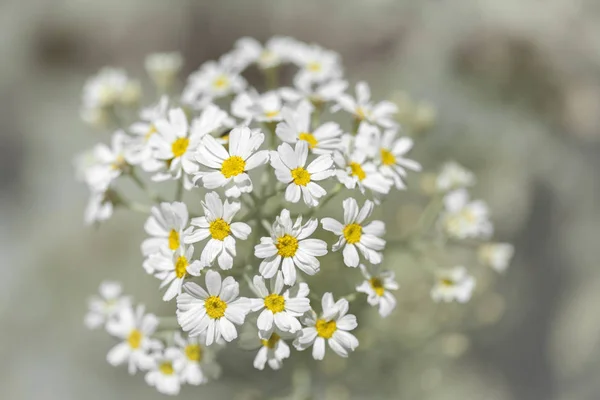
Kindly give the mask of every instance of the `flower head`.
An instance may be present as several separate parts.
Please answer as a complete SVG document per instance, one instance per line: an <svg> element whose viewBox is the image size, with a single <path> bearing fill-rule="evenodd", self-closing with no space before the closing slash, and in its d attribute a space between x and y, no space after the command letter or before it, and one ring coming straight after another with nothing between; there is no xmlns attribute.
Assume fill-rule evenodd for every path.
<svg viewBox="0 0 600 400"><path fill-rule="evenodd" d="M103 325L114 317L119 314L122 309L130 307L131 303L131 298L122 295L122 290L121 286L118 282L106 281L100 285L99 292L100 296L94 296L89 299L88 303L89 307L89 311L85 318L85 325L90 329L95 329Z"/></svg>
<svg viewBox="0 0 600 400"><path fill-rule="evenodd" d="M371 274L365 265L361 264L360 267L362 273L366 280L356 287L357 291L367 294L367 301L370 305L379 307L379 313L382 317L386 317L392 312L396 305L396 300L394 296L390 291L397 290L399 286L395 279L395 275L393 271L383 271L377 274Z"/></svg>
<svg viewBox="0 0 600 400"><path fill-rule="evenodd" d="M436 283L431 292L431 296L434 301L439 302L441 301L446 302L456 301L460 303L464 303L470 300L472 292L475 286L475 279L469 274L465 268L461 266L458 266L451 269L440 271L438 274Z"/></svg>

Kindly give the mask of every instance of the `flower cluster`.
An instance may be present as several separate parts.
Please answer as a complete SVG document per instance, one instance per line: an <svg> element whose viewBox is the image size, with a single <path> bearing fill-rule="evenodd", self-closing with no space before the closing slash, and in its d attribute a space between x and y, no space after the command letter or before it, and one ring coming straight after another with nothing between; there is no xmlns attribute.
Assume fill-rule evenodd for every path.
<svg viewBox="0 0 600 400"><path fill-rule="evenodd" d="M144 228L148 236L141 245L143 271L157 278L163 300L176 302L176 316L158 318L132 306L130 298L120 296L120 285L106 282L100 289L101 298L92 299L86 323L92 328L104 325L107 331L122 342L107 354L111 365L128 364L130 373L145 371L147 382L164 394L178 394L181 384L201 385L219 374L214 358L217 349L240 337L241 348L257 350L254 367L278 369L294 349L301 351L311 348L314 360L324 359L326 344L336 354L345 358L360 345L352 332L359 326L355 315L349 313L351 302L363 300L386 318L397 304L393 292L399 288L392 270L383 269L386 227L375 210L392 191L405 191L410 173L421 171L421 165L407 156L414 142L397 121L397 105L389 101L372 100L369 86L361 81L349 92L339 56L334 52L287 37L274 37L264 45L251 38L239 39L233 50L216 61L208 61L190 75L180 96L173 95L173 85L183 61L176 53L155 54L145 60L149 75L162 95L153 105L140 109L135 120L127 120L124 108L139 100L138 86L119 70L105 69L85 85L83 112L86 122L115 128L109 145L100 144L76 159L78 174L92 192L84 217L89 224L107 221L119 207L148 214ZM488 238L492 230L484 202L470 201L465 188L475 182L472 174L456 164L447 164L436 180L438 193L431 202L442 200L443 209L435 214L439 234L452 240ZM331 292L317 293L310 290L311 277L320 275L323 256L340 259L348 276L356 275L356 286L336 300ZM464 267L441 271L430 296L435 300L467 301L476 282ZM487 244L479 252L481 261L503 271L513 253L510 245ZM146 192L150 205L131 202L115 184L128 178ZM264 76L265 86L251 87L243 72L256 67ZM278 85L280 70L285 64L297 70L290 87ZM175 195L167 200L150 183L157 185L171 181L177 187ZM422 231L421 227L398 244L413 244ZM338 216L324 207L329 204L342 211Z"/></svg>

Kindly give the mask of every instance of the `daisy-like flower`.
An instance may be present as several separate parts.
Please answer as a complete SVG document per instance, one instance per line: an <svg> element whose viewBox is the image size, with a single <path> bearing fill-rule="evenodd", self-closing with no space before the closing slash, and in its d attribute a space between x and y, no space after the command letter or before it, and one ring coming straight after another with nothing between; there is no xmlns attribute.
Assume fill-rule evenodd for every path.
<svg viewBox="0 0 600 400"><path fill-rule="evenodd" d="M292 55L292 60L300 69L296 79L306 82L323 82L341 77L342 73L342 69L338 54L333 51L324 49L317 45L311 45L303 44L296 49Z"/></svg>
<svg viewBox="0 0 600 400"><path fill-rule="evenodd" d="M353 330L357 327L356 316L347 313L350 305L346 299L341 299L334 303L333 295L328 292L323 295L322 300L322 313L319 318L313 310L303 321L306 328L302 328L302 334L294 340L294 346L299 350L304 350L313 345L312 353L314 360L322 360L324 357L326 340L331 349L341 357L347 357L349 352L354 350L358 347L359 343L356 337L349 332Z"/></svg>
<svg viewBox="0 0 600 400"><path fill-rule="evenodd" d="M444 205L445 209L441 217L441 225L445 233L451 237L459 239L489 237L493 231L493 226L489 220L489 211L487 206L482 200L470 201L469 194L466 189L459 189L447 194L444 198Z"/></svg>
<svg viewBox="0 0 600 400"><path fill-rule="evenodd" d="M114 211L114 205L110 195L110 191L105 192L92 192L85 210L84 219L85 224L89 225L102 222L110 219Z"/></svg>
<svg viewBox="0 0 600 400"><path fill-rule="evenodd" d="M282 117L281 114L282 102L278 92L272 91L260 94L253 92L242 92L231 102L231 113L235 116L244 120L247 125L253 120L261 122L267 122L280 121Z"/></svg>
<svg viewBox="0 0 600 400"><path fill-rule="evenodd" d="M251 328L242 333L240 340L240 347L245 350L258 351L253 362L253 366L259 370L263 370L267 363L272 370L277 370L281 368L285 359L289 358L290 354L290 346L284 341L287 339L292 339L293 336L274 330L267 339L261 339L257 334L256 329Z"/></svg>
<svg viewBox="0 0 600 400"><path fill-rule="evenodd" d="M217 346L206 347L202 343L206 342L204 335L184 338L178 330L174 335L174 342L180 350L182 356L175 362L181 369L181 376L184 383L195 385L201 385L218 378L221 372L220 366L216 363L215 356L215 350Z"/></svg>
<svg viewBox="0 0 600 400"><path fill-rule="evenodd" d="M298 42L292 38L276 36L268 40L264 46L254 38L246 37L241 38L236 42L234 51L238 52L240 58L242 58L246 64L251 64L256 63L257 66L262 69L274 68L289 60L291 55L298 46Z"/></svg>
<svg viewBox="0 0 600 400"><path fill-rule="evenodd" d="M251 305L249 300L245 298L238 298L239 292L239 284L231 277L227 277L223 280L218 272L210 270L205 274L206 290L192 282L187 282L184 286L184 293L177 297L177 315L178 321L183 330L188 333L191 337L206 333L205 345L209 346L222 337L225 341L230 342L237 337L237 331L235 325L242 325L246 316L250 310Z"/></svg>
<svg viewBox="0 0 600 400"><path fill-rule="evenodd" d="M169 203L165 202L157 206L152 207L150 216L146 221L144 227L147 234L151 236L142 243L141 250L144 256L148 256L159 252L161 248L167 249L173 252L179 249L183 243L183 238L185 237L189 219L186 203L178 202ZM146 272L152 273L151 269Z"/></svg>
<svg viewBox="0 0 600 400"><path fill-rule="evenodd" d="M406 187L403 181L407 174L406 170L421 171L421 165L415 161L405 158L404 155L410 151L413 146L412 138L404 137L396 138L397 133L396 129L388 129L381 135L378 128L377 131L380 135L380 140L376 140L379 147L376 158L380 170L385 177L389 177L394 183L397 189L405 189Z"/></svg>
<svg viewBox="0 0 600 400"><path fill-rule="evenodd" d="M374 163L369 161L366 153L358 149L345 155L340 152L333 152L333 158L336 168L334 173L339 182L349 189L353 189L358 188L363 195L368 189L376 196L387 194L391 189L393 182L382 174Z"/></svg>
<svg viewBox="0 0 600 400"><path fill-rule="evenodd" d="M116 366L128 362L128 373L133 374L139 369L146 370L152 367L153 361L150 352L160 349L162 346L160 341L151 338L158 325L158 320L156 316L152 314L144 314L144 306L138 306L135 312L132 307L125 307L121 309L114 319L109 320L106 325L106 329L108 333L118 338L124 340L111 349L107 355L107 360L111 365Z"/></svg>
<svg viewBox="0 0 600 400"><path fill-rule="evenodd" d="M307 142L311 151L316 154L330 153L335 150L340 150L342 130L336 122L328 122L320 126L313 130L310 129L311 123L311 115L313 107L307 102L301 102L295 110L286 108L282 111L283 121L276 126L276 135L284 142L293 144L301 140Z"/></svg>
<svg viewBox="0 0 600 400"><path fill-rule="evenodd" d="M241 77L239 73L240 66L230 58L226 57L222 57L218 62L213 61L209 61L203 64L199 70L190 75L189 79L182 96L182 101L187 104L195 105L198 107L202 107L213 99L220 98L233 93L239 93L245 88L247 84L243 77Z"/></svg>
<svg viewBox="0 0 600 400"><path fill-rule="evenodd" d="M379 307L379 314L383 317L387 317L393 310L396 306L396 300L394 296L390 291L393 290L397 290L399 286L395 279L395 275L393 271L383 271L377 274L371 274L365 265L361 264L360 267L362 273L366 280L356 288L356 291L367 294L367 301L370 305Z"/></svg>
<svg viewBox="0 0 600 400"><path fill-rule="evenodd" d="M387 128L395 127L397 125L392 116L398 112L397 105L389 101L382 101L376 104L372 103L370 99L371 95L370 88L366 82L359 82L356 86L356 99L345 93L338 98L339 107L352 114L360 121L366 121Z"/></svg>
<svg viewBox="0 0 600 400"><path fill-rule="evenodd" d="M167 118L167 113L169 106L169 101L167 96L162 96L158 103L154 105L141 110L139 116L139 121L130 126L129 131L133 136L129 147L128 156L136 166L139 164L144 171L150 172L154 172L163 167L165 162L157 160L153 155L153 150L150 144L150 138L158 132L155 125L156 121Z"/></svg>
<svg viewBox="0 0 600 400"><path fill-rule="evenodd" d="M140 93L140 87L138 82L129 79L125 71L120 69L106 67L100 70L98 74L90 78L86 83L83 90L83 114L87 110L94 110L105 109L120 104L128 105L134 103L138 100Z"/></svg>
<svg viewBox="0 0 600 400"><path fill-rule="evenodd" d="M317 182L329 178L334 172L332 168L333 162L333 157L329 154L322 154L305 167L307 161L309 145L306 141L300 140L296 144L294 149L287 143L282 143L277 150L271 152L271 165L275 170L275 174L278 180L288 185L285 194L285 200L296 204L302 196L305 203L310 207L314 207L318 205L318 200L327 193Z"/></svg>
<svg viewBox="0 0 600 400"><path fill-rule="evenodd" d="M507 269L514 254L514 246L508 243L488 243L480 245L478 252L478 256L481 263L487 266L489 266L496 271L502 273Z"/></svg>
<svg viewBox="0 0 600 400"><path fill-rule="evenodd" d="M264 279L260 276L254 276L252 289L260 299L255 299L252 311L256 312L261 311L257 321L257 326L259 330L259 336L263 339L269 340L276 327L282 332L297 333L302 327L297 318L301 316L310 309L310 302L307 297L309 293L309 289L307 283L299 283L297 287L291 288L282 293L284 286L283 274L278 270L276 276L270 280L269 289L267 289Z"/></svg>
<svg viewBox="0 0 600 400"><path fill-rule="evenodd" d="M202 252L200 261L205 265L211 265L216 258L221 269L230 269L233 265L233 258L236 254L236 239L242 240L246 240L251 231L250 225L242 222L232 222L234 217L241 207L239 202L222 201L216 192L208 192L205 197L205 201L201 202L204 212L204 216L192 219L191 224L198 228L185 238L186 243L195 243L211 237Z"/></svg>
<svg viewBox="0 0 600 400"><path fill-rule="evenodd" d="M179 394L183 378L183 364L179 361L181 357L181 353L179 349L174 347L170 347L163 350L152 355L153 361L152 366L146 374L145 379L146 383L151 386L156 388L158 392L168 395L175 395Z"/></svg>
<svg viewBox="0 0 600 400"><path fill-rule="evenodd" d="M269 154L267 150L257 151L264 141L264 134L258 131L253 131L246 127L233 128L229 135L228 150L214 138L208 135L204 136L203 144L199 149L196 156L196 161L210 170L196 173L196 181L202 179L202 185L208 189L215 189L219 187L226 187L225 193L226 197L238 197L243 193L250 193L253 189L252 182L247 172L268 162Z"/></svg>
<svg viewBox="0 0 600 400"><path fill-rule="evenodd" d="M127 150L129 143L129 137L122 131L117 131L112 135L110 147L104 144L99 144L94 147L93 152L94 163L85 168L84 175L85 180L91 190L95 192L102 192L107 190L111 183L130 168L130 162L126 159Z"/></svg>
<svg viewBox="0 0 600 400"><path fill-rule="evenodd" d="M469 187L473 186L475 183L475 177L473 173L455 162L446 162L443 166L436 179L436 187L439 192L446 192L457 189Z"/></svg>
<svg viewBox="0 0 600 400"><path fill-rule="evenodd" d="M270 237L262 237L259 244L255 246L255 256L263 260L259 267L260 274L265 278L271 278L275 276L281 264L285 284L291 287L296 281L296 267L309 275L314 275L319 271L320 263L316 257L323 256L327 253L327 245L323 240L309 238L319 225L316 219L310 219L306 224L302 225L302 216L298 217L294 223L291 218L289 210L283 209L271 228Z"/></svg>
<svg viewBox="0 0 600 400"><path fill-rule="evenodd" d="M306 79L302 79L297 75L294 81L294 87L284 87L279 89L282 98L288 103L293 104L297 104L303 101L308 101L316 105L319 105L328 102L337 100L345 91L349 85L345 80L337 79L322 83L314 83Z"/></svg>
<svg viewBox="0 0 600 400"><path fill-rule="evenodd" d="M89 299L88 303L89 311L85 317L85 326L90 329L95 329L103 325L109 320L119 313L124 307L130 307L131 301L130 297L122 296L122 288L119 282L106 281L101 283L99 290L100 296L94 296Z"/></svg>
<svg viewBox="0 0 600 400"><path fill-rule="evenodd" d="M182 67L183 63L183 58L179 52L171 52L169 53L154 53L147 56L145 60L145 69L158 89L165 90L171 87Z"/></svg>
<svg viewBox="0 0 600 400"><path fill-rule="evenodd" d="M431 292L431 296L434 301L439 302L441 301L446 302L456 301L460 303L465 303L470 300L475 284L475 280L473 276L471 276L463 266L457 266L457 267L439 272L437 278L436 283Z"/></svg>
<svg viewBox="0 0 600 400"><path fill-rule="evenodd" d="M163 296L163 301L169 301L181 293L183 283L187 275L199 276L201 270L208 265L198 260L192 260L194 249L192 245L179 247L175 252L161 247L161 252L150 255L145 263L147 270L154 271L154 275L162 281L160 287L161 289L168 285L168 287Z"/></svg>
<svg viewBox="0 0 600 400"><path fill-rule="evenodd" d="M332 247L333 252L343 249L343 257L345 265L356 268L359 264L359 251L366 260L372 264L377 264L381 263L383 257L381 252L385 246L386 241L381 238L385 233L385 225L383 221L376 220L364 225L365 221L371 214L375 205L371 200L366 200L362 208L359 209L357 202L354 198L348 198L343 202L344 216L344 222L343 224L336 220L328 217L321 220L323 228L339 236L338 240Z"/></svg>

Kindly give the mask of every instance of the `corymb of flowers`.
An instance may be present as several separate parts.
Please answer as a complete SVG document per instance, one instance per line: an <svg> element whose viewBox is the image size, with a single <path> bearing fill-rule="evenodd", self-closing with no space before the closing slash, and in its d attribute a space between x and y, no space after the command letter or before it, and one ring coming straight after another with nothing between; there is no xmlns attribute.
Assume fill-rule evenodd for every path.
<svg viewBox="0 0 600 400"><path fill-rule="evenodd" d="M144 64L158 94L154 104L139 108L142 85L119 69L104 68L84 85L81 116L91 125L112 131L111 139L76 158L77 175L91 190L84 221L97 226L122 209L147 214L143 228L148 236L142 243L130 243L141 250L138 271L156 277L156 296L177 306L174 315L158 317L123 293L120 282L103 281L98 295L90 299L86 325L90 328L103 328L117 341L106 357L111 366L125 365L130 373L142 372L147 383L165 394L176 395L183 385L203 385L219 377L218 351L237 342L241 351L254 351L254 368L278 369L298 352L308 351L316 361L328 354L348 358L361 347L356 335L362 326L352 306L370 307L383 318L392 314L402 290L393 269L404 267L386 257L386 224L380 207L393 192L405 193L413 176L421 171L421 165L410 157L415 129L426 125L422 115L433 117L431 112L418 111L418 122L403 123L396 103L372 99L368 83L347 84L338 53L286 37L275 37L263 44L245 37L217 61L207 61L188 77L180 93L177 79L184 61L178 53L152 54ZM501 272L506 269L514 251L510 244L489 242L493 229L485 202L471 199L468 190L476 181L473 174L456 163L448 161L432 181L427 204L414 229L392 245L423 249L423 242L476 242L475 262ZM467 303L477 285L470 267L451 264L436 266L431 274L431 301ZM145 192L145 201L130 200L118 182L128 180ZM243 75L249 68L263 75L255 89ZM280 77L293 75L292 81L279 85ZM388 214L395 201L386 201ZM335 274L326 274L327 269L337 268Z"/></svg>

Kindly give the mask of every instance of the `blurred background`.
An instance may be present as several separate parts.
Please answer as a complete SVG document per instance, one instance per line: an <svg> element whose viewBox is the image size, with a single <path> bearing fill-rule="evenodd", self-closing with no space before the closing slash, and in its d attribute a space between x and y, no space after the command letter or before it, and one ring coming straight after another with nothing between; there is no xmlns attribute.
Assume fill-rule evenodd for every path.
<svg viewBox="0 0 600 400"><path fill-rule="evenodd" d="M142 216L121 212L98 230L83 226L83 212L88 196L85 186L75 181L72 160L75 154L106 138L79 119L80 92L86 78L107 65L127 68L130 74L144 79L143 59L150 52L179 50L186 60L185 73L229 50L237 38L248 35L263 41L274 34L290 35L304 41L317 43L341 53L349 81L368 80L376 98L392 98L403 90L437 108L437 126L421 139L415 156L429 171L436 171L443 161L453 159L477 173L479 182L473 193L491 204L497 240L515 243L516 254L510 269L485 291L477 293L465 312L453 306L435 306L427 299L429 286L422 286L421 299L414 297L415 288L400 273L399 312L385 321L359 314L363 326L373 326L371 339L360 336L361 348L346 361L330 356L312 367L315 398L334 399L592 400L600 398L600 312L600 272L600 3L596 0L382 0L270 1L46 0L0 1L0 264L0 399L50 399L163 398L139 376L129 377L123 368L111 368L104 358L113 341L103 333L86 331L83 324L87 298L105 278L122 280L126 290L154 311L160 306L155 279L141 273ZM229 350L222 354L223 379L203 388L184 387L181 398L256 399L290 394L292 382L303 379L286 364L281 372L255 372L250 365L253 355ZM434 325L461 312L461 323ZM401 265L392 248L386 259ZM387 204L386 212L398 212Z"/></svg>

